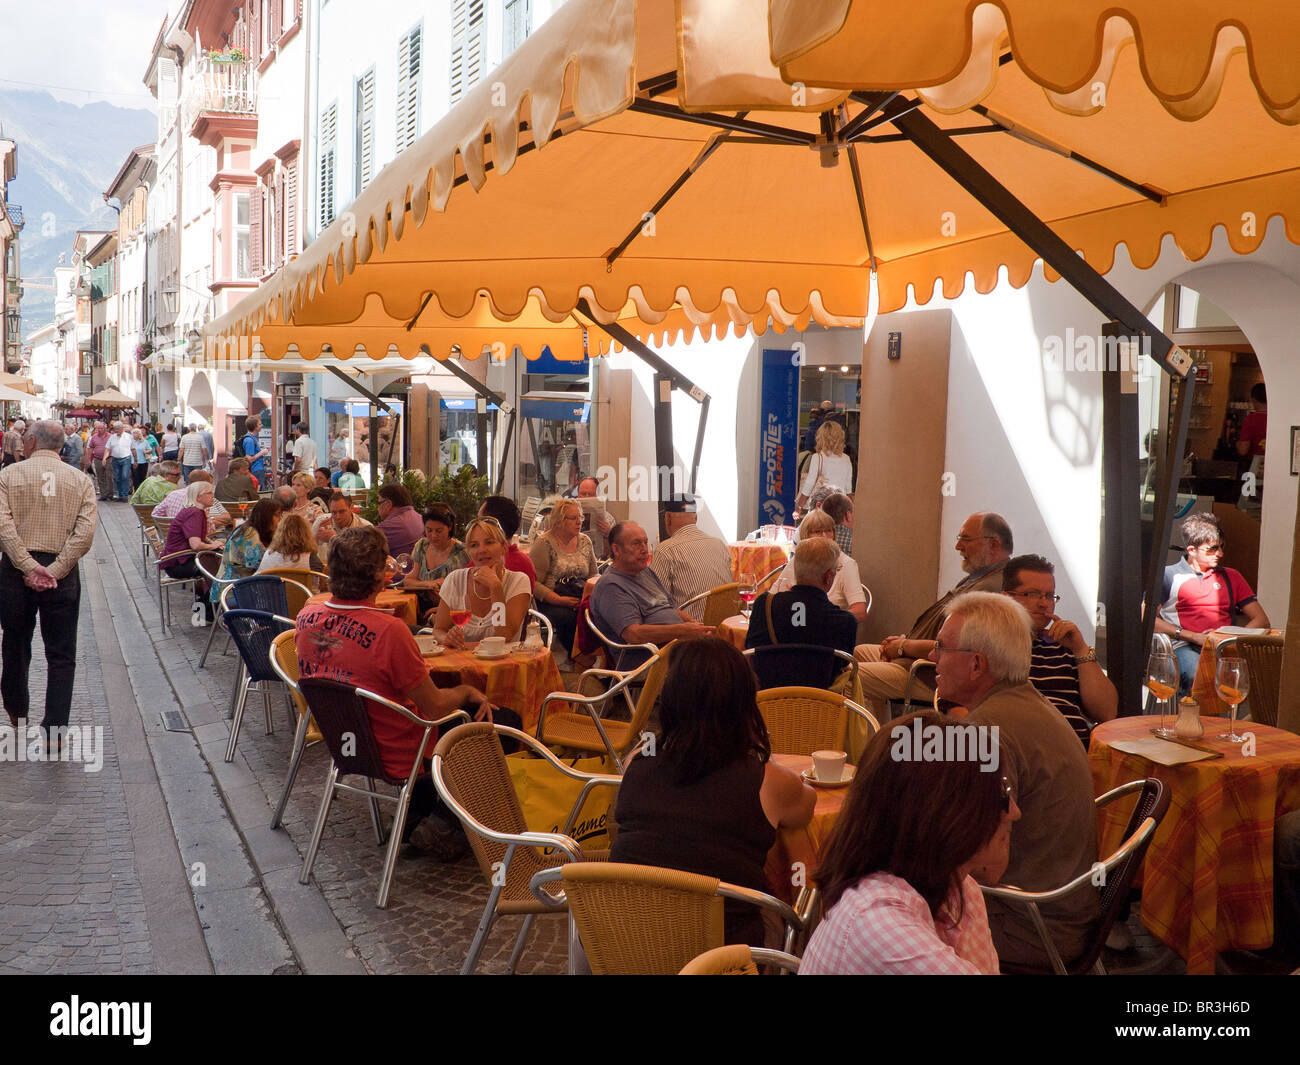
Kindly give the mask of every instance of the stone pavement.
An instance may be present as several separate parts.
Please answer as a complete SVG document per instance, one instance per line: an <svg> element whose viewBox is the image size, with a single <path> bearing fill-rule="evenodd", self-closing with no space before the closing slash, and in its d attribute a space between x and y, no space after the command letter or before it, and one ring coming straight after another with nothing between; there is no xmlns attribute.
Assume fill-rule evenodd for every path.
<svg viewBox="0 0 1300 1065"><path fill-rule="evenodd" d="M275 734L265 735L260 696L249 703L233 764L222 761L230 730L226 715L239 661L233 650L224 655L221 636L202 671L197 666L210 630L189 625L189 592L174 589L172 633L162 635L151 579L143 577L136 519L128 506L105 504L93 556L104 560L94 570L113 606L113 624L129 667L142 725L152 747L186 871L203 862L208 884L192 887L217 971L272 971L293 966L306 972L451 973L459 971L488 892L472 857L450 865L400 858L386 910L374 906L382 857L364 803L340 798L333 806L309 886L298 885L297 876L316 814L329 761L320 745L308 749L280 831L267 828L285 778L292 733L284 701L273 700ZM565 919L557 916L536 920L520 972L563 972L566 964ZM479 968L483 972L503 972L521 919L505 918L495 928ZM160 726L160 710L180 708L193 733L167 733ZM244 969L238 956L221 963L221 943L256 966Z"/></svg>

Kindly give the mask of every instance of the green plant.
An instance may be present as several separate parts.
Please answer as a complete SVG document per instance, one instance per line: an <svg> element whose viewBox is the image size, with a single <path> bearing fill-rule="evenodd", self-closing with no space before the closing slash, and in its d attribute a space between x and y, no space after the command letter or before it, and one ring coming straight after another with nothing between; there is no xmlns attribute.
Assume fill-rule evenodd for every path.
<svg viewBox="0 0 1300 1065"><path fill-rule="evenodd" d="M466 464L453 475L449 466L443 466L439 480L430 483L418 470L403 469L397 478L382 478L380 484L401 483L411 495L415 509L421 513L434 501L446 503L456 516L458 534L463 532L465 525L476 516L482 501L490 492L487 478L479 476L474 466ZM378 487L372 487L368 492L361 514L369 521L378 522Z"/></svg>

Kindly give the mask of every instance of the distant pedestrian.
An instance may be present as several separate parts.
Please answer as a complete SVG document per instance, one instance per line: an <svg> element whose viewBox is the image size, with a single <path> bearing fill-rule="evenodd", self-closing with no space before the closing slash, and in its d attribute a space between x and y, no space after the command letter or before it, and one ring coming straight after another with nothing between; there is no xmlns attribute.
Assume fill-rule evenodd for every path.
<svg viewBox="0 0 1300 1065"><path fill-rule="evenodd" d="M142 429L137 428L132 431L132 465L131 482L133 491L140 488L146 478L150 462L156 458L155 446L150 443L151 437L147 437Z"/></svg>
<svg viewBox="0 0 1300 1065"><path fill-rule="evenodd" d="M84 451L84 442L70 421L64 424L66 440L60 452L61 459L67 464L79 470L81 469Z"/></svg>
<svg viewBox="0 0 1300 1065"><path fill-rule="evenodd" d="M245 424L245 434L240 441L240 448L244 456L248 458L250 463L249 474L261 485L266 475L265 455L269 454L269 449L262 446L260 442L261 421L259 417L253 416L248 418Z"/></svg>
<svg viewBox="0 0 1300 1065"><path fill-rule="evenodd" d="M295 429L296 437L293 446L294 461L295 471L313 472L316 468L316 461L318 450L317 445L310 435L306 422L299 422Z"/></svg>
<svg viewBox="0 0 1300 1065"><path fill-rule="evenodd" d="M131 470L133 459L132 445L133 439L130 431L121 421L113 425L113 432L109 439L108 449L112 464L113 482L114 487L112 499L116 501L124 501L131 495Z"/></svg>
<svg viewBox="0 0 1300 1065"><path fill-rule="evenodd" d="M4 468L20 460L23 454L23 437L25 426L23 420L15 420L4 434L3 439L3 455L0 463Z"/></svg>
<svg viewBox="0 0 1300 1065"><path fill-rule="evenodd" d="M179 443L180 437L174 424L168 423L161 439L161 444L164 461L179 461Z"/></svg>
<svg viewBox="0 0 1300 1065"><path fill-rule="evenodd" d="M84 462L86 470L95 480L99 500L107 500L113 495L111 461L108 453L109 431L104 421L96 421L92 432L84 450Z"/></svg>
<svg viewBox="0 0 1300 1065"><path fill-rule="evenodd" d="M180 457L183 481L188 482L189 476L193 471L203 469L210 456L201 436L193 425L187 427L185 435L180 438Z"/></svg>
<svg viewBox="0 0 1300 1065"><path fill-rule="evenodd" d="M47 666L47 688L42 726L47 729L68 725L76 663L77 632L81 591L78 562L93 544L96 519L95 490L88 480L59 460L58 454L64 442L64 430L56 421L36 422L24 439L28 460L0 471L0 610L2 672L0 676L0 697L14 725L29 714L28 678L33 632L39 615Z"/></svg>

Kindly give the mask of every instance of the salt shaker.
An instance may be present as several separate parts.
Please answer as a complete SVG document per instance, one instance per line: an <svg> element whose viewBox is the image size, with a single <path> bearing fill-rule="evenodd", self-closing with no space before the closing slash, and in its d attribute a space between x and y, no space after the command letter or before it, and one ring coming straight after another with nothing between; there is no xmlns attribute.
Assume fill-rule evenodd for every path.
<svg viewBox="0 0 1300 1065"><path fill-rule="evenodd" d="M1179 703L1179 712L1177 720L1174 726L1174 734L1178 739L1193 740L1202 738L1204 731L1200 716L1200 708L1196 700L1190 697L1183 697Z"/></svg>
<svg viewBox="0 0 1300 1065"><path fill-rule="evenodd" d="M538 622L534 620L529 622L526 631L524 645L527 650L534 651L542 648L542 643Z"/></svg>

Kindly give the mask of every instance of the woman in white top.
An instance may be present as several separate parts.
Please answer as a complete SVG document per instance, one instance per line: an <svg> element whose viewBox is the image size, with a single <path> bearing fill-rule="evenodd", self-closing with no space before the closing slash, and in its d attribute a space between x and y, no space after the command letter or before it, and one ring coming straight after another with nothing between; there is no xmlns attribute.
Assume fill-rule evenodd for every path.
<svg viewBox="0 0 1300 1065"><path fill-rule="evenodd" d="M856 560L840 551L835 582L827 594L833 604L851 613L860 622L866 618L866 604L858 566ZM807 515L799 526L798 537L800 541L812 537L822 537L834 540L836 522L822 510L814 510ZM796 582L792 560L786 566L773 584L772 592L788 591Z"/></svg>
<svg viewBox="0 0 1300 1065"><path fill-rule="evenodd" d="M469 567L456 570L446 576L440 590L440 601L434 627L435 635L452 648L461 648L467 643L495 635L511 640L518 638L532 598L528 575L504 568L508 541L499 523L491 517L474 519L466 528L465 545L470 561ZM468 612L471 616L461 624L453 623L453 613Z"/></svg>
<svg viewBox="0 0 1300 1065"><path fill-rule="evenodd" d="M269 547L259 564L257 572L261 573L271 569L283 568L322 571L323 567L317 555L318 546L306 520L297 514L292 512L284 515L276 528Z"/></svg>
<svg viewBox="0 0 1300 1065"><path fill-rule="evenodd" d="M844 454L845 436L843 427L836 421L827 419L818 430L815 437L816 451L808 463L807 471L796 501L796 507L803 509L816 488L822 484L832 485L851 498L854 489L852 463L849 457Z"/></svg>

